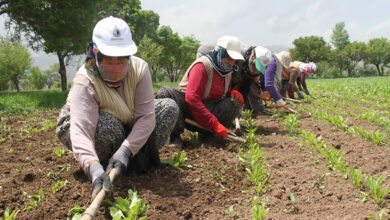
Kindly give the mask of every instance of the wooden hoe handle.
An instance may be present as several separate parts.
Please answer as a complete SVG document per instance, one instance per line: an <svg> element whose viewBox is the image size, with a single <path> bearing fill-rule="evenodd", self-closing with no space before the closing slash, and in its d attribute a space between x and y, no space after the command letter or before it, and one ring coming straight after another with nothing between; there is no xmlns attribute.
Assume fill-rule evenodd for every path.
<svg viewBox="0 0 390 220"><path fill-rule="evenodd" d="M232 132L231 132L226 135L226 138L232 141L240 143L246 143L246 140L242 138L239 137ZM194 126L207 131L207 129L206 129L202 126L197 123L197 122L192 120L188 118L186 118L185 121L187 123Z"/></svg>
<svg viewBox="0 0 390 220"><path fill-rule="evenodd" d="M102 188L91 203L89 207L85 210L82 216L81 220L92 220L96 215L97 210L99 209L100 205L104 199L106 195L106 191ZM110 181L112 184L114 180L116 175L116 168L113 168L110 172L109 175Z"/></svg>

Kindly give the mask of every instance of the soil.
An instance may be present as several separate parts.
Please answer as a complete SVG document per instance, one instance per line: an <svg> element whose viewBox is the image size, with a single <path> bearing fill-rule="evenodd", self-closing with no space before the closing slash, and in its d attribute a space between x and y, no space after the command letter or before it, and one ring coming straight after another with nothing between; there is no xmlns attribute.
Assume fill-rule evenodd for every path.
<svg viewBox="0 0 390 220"><path fill-rule="evenodd" d="M186 132L183 137L185 141L183 148L165 147L159 152L162 159L171 158L175 151L185 151L191 168L174 169L169 166L164 166L151 173L143 175L127 174L115 180L112 198L127 197L128 189L137 190L139 198L144 199L149 208L145 215L150 219L252 219L251 207L253 194L244 193L245 190L253 190L251 183L247 180L245 168L238 158L239 145L211 138L194 143L189 136L194 134ZM59 157L53 153L53 148L64 148L56 137L54 128L38 130L49 120L56 122L58 110L14 115L1 113L0 136L0 216L4 216L4 209L23 209L30 205L26 195L36 195L42 188L45 196L38 206L29 211L20 211L16 219L66 219L68 210L77 205L82 206L89 204L91 196L91 184L70 151ZM296 137L290 137L281 120L266 115L255 118L260 145L267 156L268 170L270 174L265 193L260 198L270 210L265 219L367 219L367 213L377 214L381 209L369 199L361 202L362 193L352 185L351 181L328 169L324 160L313 148L304 144ZM344 151L344 159L350 166L362 168L363 172L377 177L381 175L388 177L389 157L390 153L385 146L376 146L360 137L347 135L327 123L309 118L301 118L303 128L322 136L329 146L336 146ZM99 209L96 219L111 219L105 205ZM60 180L67 180L68 184L62 187L54 194L50 185ZM390 180L386 180L383 185L390 188ZM321 175L326 175L322 183L319 179ZM387 200L384 208L390 209Z"/></svg>

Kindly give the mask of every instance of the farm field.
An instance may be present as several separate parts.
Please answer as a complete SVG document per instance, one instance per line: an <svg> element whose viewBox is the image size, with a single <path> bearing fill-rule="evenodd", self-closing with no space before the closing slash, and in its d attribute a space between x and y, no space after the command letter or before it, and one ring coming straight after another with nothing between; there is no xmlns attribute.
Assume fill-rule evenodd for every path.
<svg viewBox="0 0 390 220"><path fill-rule="evenodd" d="M196 133L186 132L183 136L184 148L163 147L160 151L160 158L168 159L178 152L186 153L188 167L175 168L165 165L151 174L139 175L129 173L115 180L112 201L119 197L127 198L129 189L137 192L138 198L145 201L148 210L141 215L151 219L263 219L340 219L387 219L390 215L390 163L388 159L390 155L390 77L370 77L366 78L331 79L308 80L307 85L315 98L305 96L303 103L291 104L290 107L297 110L298 114L286 114L271 107L274 116L262 115L252 119L247 112L241 121L242 136L249 140L246 145L222 141L212 137L206 139L197 137ZM16 219L71 219L76 212L68 213L72 208L88 206L91 196L91 184L72 155L55 137L55 125L61 104L50 102L45 99L56 99L63 103L66 96L39 92L38 97L44 97L45 101L36 100L23 112L16 99L10 98L11 94L0 94L0 217L4 218L7 212L17 212ZM96 219L111 219L107 204L100 208ZM23 103L27 100L20 98Z"/></svg>

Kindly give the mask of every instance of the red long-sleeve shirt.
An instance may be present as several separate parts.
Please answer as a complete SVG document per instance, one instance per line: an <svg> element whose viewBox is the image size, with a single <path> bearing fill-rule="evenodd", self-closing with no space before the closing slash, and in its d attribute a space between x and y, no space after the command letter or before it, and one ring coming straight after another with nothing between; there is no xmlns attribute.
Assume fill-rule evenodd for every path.
<svg viewBox="0 0 390 220"><path fill-rule="evenodd" d="M215 122L217 119L205 106L202 101L205 90L207 80L208 80L207 72L205 66L201 63L196 63L190 71L188 77L188 82L187 89L185 95L185 101L190 112L195 121L202 126L209 130L212 130ZM215 101L219 100L222 96L224 92L225 88L225 78L220 76L213 68L213 78L211 87L209 95L207 100ZM230 96L231 89L229 84L229 89L226 96Z"/></svg>

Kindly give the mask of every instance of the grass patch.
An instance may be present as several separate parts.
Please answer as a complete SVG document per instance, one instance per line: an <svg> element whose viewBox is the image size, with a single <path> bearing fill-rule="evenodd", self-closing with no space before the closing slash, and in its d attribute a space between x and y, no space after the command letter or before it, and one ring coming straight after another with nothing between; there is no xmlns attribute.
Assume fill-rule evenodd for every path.
<svg viewBox="0 0 390 220"><path fill-rule="evenodd" d="M11 92L4 92L0 93L0 111L11 113L29 112L34 111L41 110L54 109L58 109L62 107L65 103L68 91L49 90L44 90L40 91L33 91Z"/></svg>

